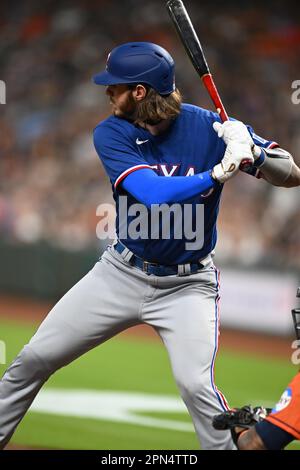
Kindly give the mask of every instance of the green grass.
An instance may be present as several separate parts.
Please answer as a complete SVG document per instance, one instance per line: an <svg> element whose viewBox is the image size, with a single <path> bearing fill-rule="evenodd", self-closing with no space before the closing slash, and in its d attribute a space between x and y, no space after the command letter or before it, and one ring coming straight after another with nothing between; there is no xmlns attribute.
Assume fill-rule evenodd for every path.
<svg viewBox="0 0 300 470"><path fill-rule="evenodd" d="M53 376L45 387L57 388L129 391L142 393L179 396L171 373L167 354L160 342L153 342L138 338L118 337L91 351ZM80 449L198 449L198 443L194 433L100 420L35 413L28 413L18 428L11 442L49 448ZM294 366L285 360L259 358L248 355L223 352L217 361L216 378L218 386L225 394L230 403L236 407L248 403L269 405L276 402L290 379L296 371ZM0 321L0 339L7 343L7 364L11 361L35 331L36 327L13 322ZM190 422L189 414L185 413L144 412L138 415L186 422ZM5 367L0 365L0 373L4 373ZM292 444L292 448L297 448L297 444Z"/></svg>

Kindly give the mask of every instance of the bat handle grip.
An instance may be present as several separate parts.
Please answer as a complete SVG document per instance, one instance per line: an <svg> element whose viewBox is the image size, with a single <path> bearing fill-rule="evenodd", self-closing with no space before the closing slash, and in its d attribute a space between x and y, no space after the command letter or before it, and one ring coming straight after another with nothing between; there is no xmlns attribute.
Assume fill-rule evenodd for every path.
<svg viewBox="0 0 300 470"><path fill-rule="evenodd" d="M219 115L222 121L223 122L224 122L230 119L229 118L226 111L214 82L212 75L209 73L205 73L207 74L202 75L201 79L210 96Z"/></svg>
<svg viewBox="0 0 300 470"><path fill-rule="evenodd" d="M212 76L209 72L206 74L202 75L201 79L211 98L220 117L223 123L224 122L230 119L229 118L224 106L220 97ZM240 165L240 170L245 171L252 166L252 162L248 159L243 159Z"/></svg>
<svg viewBox="0 0 300 470"><path fill-rule="evenodd" d="M243 159L239 167L240 170L245 172L248 169L253 166L253 165L252 161L248 159Z"/></svg>

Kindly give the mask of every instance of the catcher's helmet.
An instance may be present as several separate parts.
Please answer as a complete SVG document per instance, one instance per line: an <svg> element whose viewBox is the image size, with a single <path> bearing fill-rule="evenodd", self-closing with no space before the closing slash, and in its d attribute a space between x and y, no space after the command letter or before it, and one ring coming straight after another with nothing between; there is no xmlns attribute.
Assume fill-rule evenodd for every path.
<svg viewBox="0 0 300 470"><path fill-rule="evenodd" d="M107 61L106 70L98 74L93 77L94 82L99 85L144 83L149 85L157 91L161 95L167 95L175 91L174 61L170 54L161 46L148 42L131 42L119 46L113 49L109 55Z"/></svg>

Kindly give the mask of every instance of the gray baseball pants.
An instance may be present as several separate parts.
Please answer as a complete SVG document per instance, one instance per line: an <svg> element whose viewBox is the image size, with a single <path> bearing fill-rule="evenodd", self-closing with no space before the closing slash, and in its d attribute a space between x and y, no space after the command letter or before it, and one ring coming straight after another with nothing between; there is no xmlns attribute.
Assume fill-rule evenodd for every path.
<svg viewBox="0 0 300 470"><path fill-rule="evenodd" d="M218 297L217 272L211 260L200 272L187 276L173 276L159 277L147 274L129 264L110 246L91 271L81 280L55 305L28 344L24 347L5 373L0 383L0 449L5 446L42 386L55 371L127 328L141 323L151 325L158 333L167 349L176 383L193 421L195 429L203 449L235 449L229 431L217 431L213 429L211 422L213 416L226 408L226 401L214 384L213 371L218 339Z"/></svg>

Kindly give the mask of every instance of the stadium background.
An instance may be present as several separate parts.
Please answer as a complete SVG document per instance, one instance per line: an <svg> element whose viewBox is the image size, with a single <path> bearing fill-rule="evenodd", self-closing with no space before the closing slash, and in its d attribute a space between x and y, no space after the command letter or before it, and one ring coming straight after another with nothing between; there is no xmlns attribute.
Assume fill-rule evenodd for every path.
<svg viewBox="0 0 300 470"><path fill-rule="evenodd" d="M166 12L162 0L110 0L5 2L0 4L0 79L6 83L6 104L0 106L0 349L8 364L30 337L53 303L89 269L103 250L106 242L97 238L96 229L99 219L95 210L100 203L112 203L110 186L92 144L91 131L110 111L104 90L91 84L91 76L105 66L107 54L116 45L123 42L141 40L157 42L169 50L176 60L177 85L183 93L185 101L212 109L211 104L184 52ZM222 269L225 288L222 293L224 309L224 327L257 330L267 316L264 333L277 333L276 337L265 337L238 331L224 331L216 374L218 384L233 405L262 401L268 405L277 400L296 368L290 361L292 324L289 310L296 303L295 293L300 271L300 206L299 189L280 189L240 174L226 186L221 211L216 262ZM27 415L13 439L13 445L49 448L191 449L198 447L189 419L180 404L165 352L148 330L135 329L132 333L122 335L83 357L51 378L34 410ZM238 1L216 2L185 0L202 42L225 105L232 116L252 125L257 133L278 142L292 153L299 165L300 147L300 106L292 103L292 82L300 78L300 7L294 1ZM117 402L125 405L117 414ZM79 389L81 396L69 397ZM101 395L105 390L113 400ZM61 402L61 408L53 406L53 402ZM95 404L89 409L85 409L88 402ZM104 404L111 412L105 415Z"/></svg>

